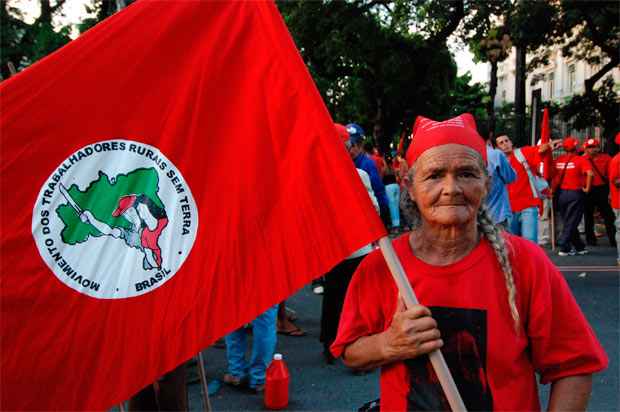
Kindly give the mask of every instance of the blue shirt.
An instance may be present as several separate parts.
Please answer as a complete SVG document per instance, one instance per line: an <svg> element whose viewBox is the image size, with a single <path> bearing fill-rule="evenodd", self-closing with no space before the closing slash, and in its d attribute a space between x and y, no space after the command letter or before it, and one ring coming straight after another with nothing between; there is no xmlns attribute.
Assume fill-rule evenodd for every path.
<svg viewBox="0 0 620 412"><path fill-rule="evenodd" d="M354 163L356 168L364 170L370 177L371 185L376 197L379 204L380 208L388 209L388 204L387 197L384 185L380 177L375 164L374 161L367 156L363 152L354 159Z"/></svg>
<svg viewBox="0 0 620 412"><path fill-rule="evenodd" d="M486 199L486 205L492 220L496 223L502 222L510 218L512 215L508 193L506 189L506 185L516 180L516 174L510 163L503 152L497 149L487 146L487 168L491 183L489 192Z"/></svg>

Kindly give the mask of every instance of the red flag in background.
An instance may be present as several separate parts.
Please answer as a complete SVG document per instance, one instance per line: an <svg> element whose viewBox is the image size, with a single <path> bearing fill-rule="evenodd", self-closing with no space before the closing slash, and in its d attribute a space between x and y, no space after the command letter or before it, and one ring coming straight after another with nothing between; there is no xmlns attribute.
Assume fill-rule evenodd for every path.
<svg viewBox="0 0 620 412"><path fill-rule="evenodd" d="M553 177L553 150L550 149L544 152L541 157L543 166L543 176L546 180L550 181ZM544 108L542 121L541 126L541 135L540 144L550 143L550 137L551 131L549 121L549 113L548 108Z"/></svg>
<svg viewBox="0 0 620 412"><path fill-rule="evenodd" d="M1 211L1 403L4 410L105 409L125 399L216 340L288 296L363 245L386 234L351 161L273 2L148 1L135 3L50 56L0 85L2 102L0 184L2 188Z"/></svg>

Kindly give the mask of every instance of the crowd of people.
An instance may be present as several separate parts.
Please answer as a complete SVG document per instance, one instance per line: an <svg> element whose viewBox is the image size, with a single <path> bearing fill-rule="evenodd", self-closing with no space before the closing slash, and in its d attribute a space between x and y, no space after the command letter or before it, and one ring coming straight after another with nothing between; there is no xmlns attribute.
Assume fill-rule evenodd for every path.
<svg viewBox="0 0 620 412"><path fill-rule="evenodd" d="M486 141L478 134L473 116L466 114L440 123L419 116L413 130L413 140L406 153L399 151L383 158L358 124L335 124L335 128L352 161L375 209L392 234L394 248L422 305L405 306L383 258L372 244L365 245L325 273L321 282L313 285L323 295L319 338L325 362L332 365L339 357L350 368L361 372L381 367L381 400L371 405L382 410L449 410L448 402L426 355L441 347L466 407L471 410L541 410L534 373L540 374L542 383L551 383L549 410L585 410L592 385L592 374L607 367L607 356L574 299L562 275L539 246L547 213L556 208L563 224L558 241L560 257L587 253L586 245L597 246L593 214L597 209L603 218L610 244L616 248L620 235L620 153L613 158L601 152L598 139L585 139L583 156L576 152L582 143L572 137L517 149L505 133ZM306 333L294 324L295 318L282 302L224 338L229 368L222 381L232 386L249 388L259 393L264 390L265 374L275 350L278 334L303 337ZM561 148L563 152L553 163L554 177L549 188L539 184L542 157ZM579 223L585 221L586 242L581 241ZM252 334L250 357L246 359L249 330ZM176 383L177 369L168 380Z"/></svg>

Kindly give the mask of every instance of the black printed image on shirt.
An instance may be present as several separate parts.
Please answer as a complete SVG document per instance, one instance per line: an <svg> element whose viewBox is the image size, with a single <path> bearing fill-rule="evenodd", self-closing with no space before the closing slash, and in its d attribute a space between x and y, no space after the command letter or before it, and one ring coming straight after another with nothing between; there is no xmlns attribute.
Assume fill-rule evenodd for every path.
<svg viewBox="0 0 620 412"><path fill-rule="evenodd" d="M468 411L493 411L493 404L492 395L486 378L487 330L486 310L439 307L429 307L433 317L437 322L444 344L441 350L463 400ZM410 375L410 390L408 396L408 411L450 411L450 407L428 357L428 355L405 361Z"/></svg>

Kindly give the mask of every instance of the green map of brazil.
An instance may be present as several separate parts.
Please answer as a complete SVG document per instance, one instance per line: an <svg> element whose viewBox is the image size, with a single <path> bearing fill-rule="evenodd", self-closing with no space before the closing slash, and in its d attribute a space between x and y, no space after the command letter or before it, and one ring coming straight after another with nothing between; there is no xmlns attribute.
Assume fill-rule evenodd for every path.
<svg viewBox="0 0 620 412"><path fill-rule="evenodd" d="M112 228L119 228L130 229L132 224L122 216L113 217L112 212L117 208L119 199L124 196L134 194L144 194L160 207L165 208L158 195L159 185L159 179L157 171L153 168L140 168L125 174L120 174L111 179L104 173L99 171L98 178L90 183L87 188L82 191L75 184L68 188L68 193L81 209L90 211L97 220L105 223ZM103 236L94 226L88 223L83 223L75 209L68 204L63 204L56 209L57 214L65 226L61 232L61 238L64 243L73 245L87 241L90 236L98 237Z"/></svg>

